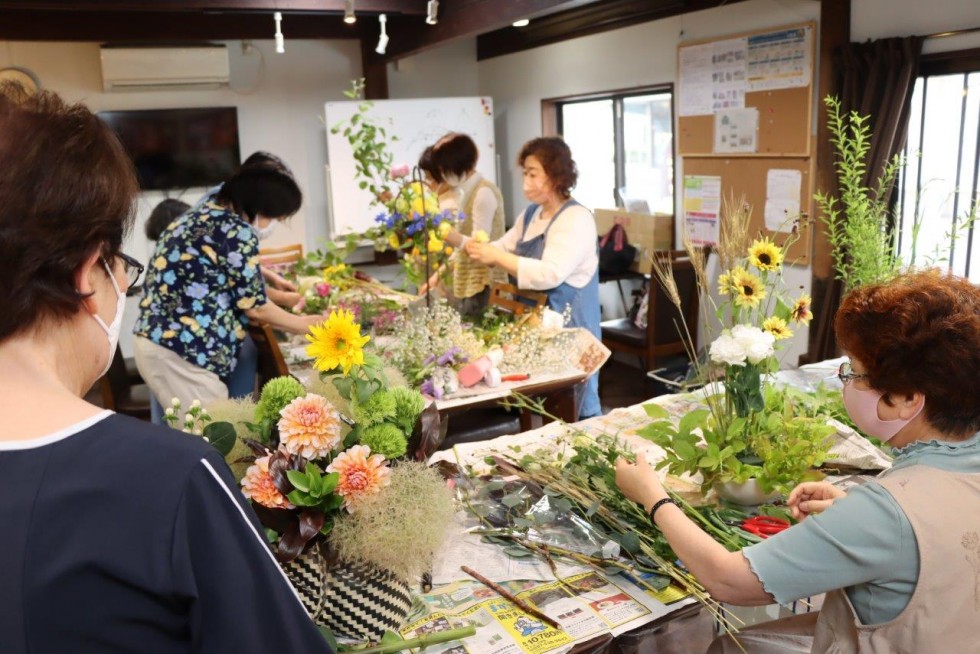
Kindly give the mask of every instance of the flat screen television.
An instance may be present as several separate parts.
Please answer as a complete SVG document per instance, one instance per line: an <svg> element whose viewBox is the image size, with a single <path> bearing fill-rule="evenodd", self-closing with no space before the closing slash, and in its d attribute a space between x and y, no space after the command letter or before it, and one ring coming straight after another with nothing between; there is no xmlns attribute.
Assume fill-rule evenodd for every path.
<svg viewBox="0 0 980 654"><path fill-rule="evenodd" d="M227 179L236 172L240 164L237 109L233 107L116 111L99 112L98 116L115 131L132 159L138 174L141 188L145 190L166 190L213 186Z"/></svg>

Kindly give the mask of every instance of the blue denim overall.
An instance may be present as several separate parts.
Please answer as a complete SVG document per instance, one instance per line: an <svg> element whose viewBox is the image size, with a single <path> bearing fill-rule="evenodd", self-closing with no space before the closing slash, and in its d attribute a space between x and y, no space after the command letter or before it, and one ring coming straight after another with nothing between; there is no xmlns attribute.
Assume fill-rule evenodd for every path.
<svg viewBox="0 0 980 654"><path fill-rule="evenodd" d="M600 306L598 288L598 269L583 288L577 288L565 282L552 289L545 291L548 297L548 307L561 314L569 304L572 310L569 327L584 327L601 341L600 316ZM561 214L567 207L580 204L573 199L566 202L551 220L543 233L529 240L522 240L516 245L514 254L520 257L540 260L544 252L548 231ZM579 420L602 414L598 391L598 371L585 381L579 400ZM532 204L526 210L523 216L523 233L526 234L536 211L540 205Z"/></svg>

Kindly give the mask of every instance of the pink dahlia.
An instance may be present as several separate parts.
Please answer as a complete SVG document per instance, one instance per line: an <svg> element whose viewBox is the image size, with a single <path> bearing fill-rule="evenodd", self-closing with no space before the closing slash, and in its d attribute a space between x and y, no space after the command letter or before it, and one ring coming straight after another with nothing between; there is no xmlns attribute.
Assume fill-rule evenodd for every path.
<svg viewBox="0 0 980 654"><path fill-rule="evenodd" d="M251 500L265 507L277 509L289 509L294 508L287 498L279 492L269 472L270 454L256 459L254 464L248 468L241 482L243 494Z"/></svg>
<svg viewBox="0 0 980 654"><path fill-rule="evenodd" d="M389 485L391 470L385 463L385 458L379 454L372 455L369 447L365 445L356 445L339 454L327 468L327 472L336 472L340 475L336 492L344 498L344 508L353 513L362 502L376 495L385 487Z"/></svg>
<svg viewBox="0 0 980 654"><path fill-rule="evenodd" d="M278 425L280 440L289 453L311 459L323 457L333 450L341 440L341 420L338 412L324 397L311 393L303 397L297 398L281 410Z"/></svg>

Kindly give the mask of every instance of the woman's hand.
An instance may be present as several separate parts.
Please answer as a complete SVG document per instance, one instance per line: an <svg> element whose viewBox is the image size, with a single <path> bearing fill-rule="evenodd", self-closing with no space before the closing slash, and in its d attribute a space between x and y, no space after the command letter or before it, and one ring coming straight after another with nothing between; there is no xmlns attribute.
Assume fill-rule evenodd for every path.
<svg viewBox="0 0 980 654"><path fill-rule="evenodd" d="M804 520L808 515L825 511L836 500L846 496L845 492L827 482L805 482L796 486L790 493L787 503L795 520Z"/></svg>
<svg viewBox="0 0 980 654"><path fill-rule="evenodd" d="M432 274L426 283L422 284L418 291L417 295L420 297L424 297L429 289L435 290L439 285L440 281L439 278L440 272L438 271Z"/></svg>
<svg viewBox="0 0 980 654"><path fill-rule="evenodd" d="M668 496L661 482L657 473L647 462L644 453L638 453L635 464L631 464L621 457L616 463L616 484L626 497L638 503L642 504L648 513L656 502Z"/></svg>
<svg viewBox="0 0 980 654"><path fill-rule="evenodd" d="M475 261L482 264L494 266L498 264L499 256L502 252L499 248L488 243L477 243L475 239L471 239L466 242L465 249L466 253Z"/></svg>

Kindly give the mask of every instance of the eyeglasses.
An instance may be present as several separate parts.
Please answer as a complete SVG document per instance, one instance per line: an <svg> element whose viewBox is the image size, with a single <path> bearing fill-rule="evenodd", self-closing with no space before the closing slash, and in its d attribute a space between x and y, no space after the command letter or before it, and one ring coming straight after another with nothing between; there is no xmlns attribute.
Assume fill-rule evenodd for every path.
<svg viewBox="0 0 980 654"><path fill-rule="evenodd" d="M868 374L862 374L853 372L850 362L843 362L838 369L837 376L843 384L845 384L856 379L867 378Z"/></svg>
<svg viewBox="0 0 980 654"><path fill-rule="evenodd" d="M128 287L126 293L127 296L133 296L138 294L142 291L142 287L144 280L142 279L145 268L142 263L131 256L121 252L114 254L123 262L124 268L128 283Z"/></svg>

